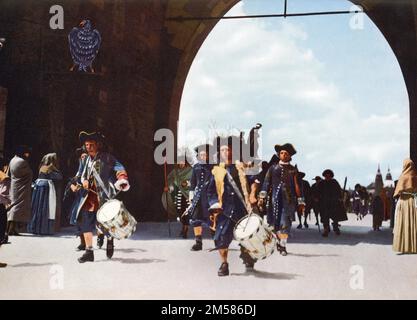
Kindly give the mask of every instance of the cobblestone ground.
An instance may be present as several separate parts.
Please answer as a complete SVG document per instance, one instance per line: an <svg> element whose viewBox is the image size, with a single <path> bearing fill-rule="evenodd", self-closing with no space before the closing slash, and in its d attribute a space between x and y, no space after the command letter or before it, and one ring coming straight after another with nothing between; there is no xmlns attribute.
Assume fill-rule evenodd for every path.
<svg viewBox="0 0 417 320"><path fill-rule="evenodd" d="M178 237L179 223L171 223L172 237L168 237L167 223L140 223L133 238L115 242L115 255L110 261L106 257L105 250L95 250L95 263L78 264L77 259L81 254L74 250L78 243L70 228L52 238L28 235L10 238L11 244L0 247L0 261L8 263L7 267L0 270L0 299L292 299L417 299L417 255L398 255L392 251L392 232L386 221L381 232L371 231L372 216L367 216L363 221L357 221L355 215L349 215L349 221L342 222L342 235L338 236L332 233L328 238L321 237L313 220L309 222L311 228L298 230L294 221L293 232L288 245L289 256L283 257L276 253L270 257L257 263L254 272L247 272L238 257L239 253L237 243L233 243L229 257L231 276L220 278L216 274L220 263L217 251L209 252L214 243L207 237L204 241L204 251L190 252L193 241L190 231L190 239L185 240Z"/></svg>

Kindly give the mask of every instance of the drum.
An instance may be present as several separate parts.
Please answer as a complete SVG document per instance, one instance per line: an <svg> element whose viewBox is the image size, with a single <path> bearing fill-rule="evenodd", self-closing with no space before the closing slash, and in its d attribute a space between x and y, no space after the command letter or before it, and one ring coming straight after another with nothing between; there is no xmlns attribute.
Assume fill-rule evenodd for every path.
<svg viewBox="0 0 417 320"><path fill-rule="evenodd" d="M98 229L107 234L117 239L122 239L130 237L132 233L136 230L136 226L137 222L133 216L129 213L125 207L122 202L116 199L112 199L104 203L100 208L97 213Z"/></svg>
<svg viewBox="0 0 417 320"><path fill-rule="evenodd" d="M258 260L260 259L264 259L271 255L274 251L277 241L276 236L267 226L259 215L253 213L246 216L239 220L235 226L234 231L234 237L244 248L248 250L248 254L253 258Z"/></svg>

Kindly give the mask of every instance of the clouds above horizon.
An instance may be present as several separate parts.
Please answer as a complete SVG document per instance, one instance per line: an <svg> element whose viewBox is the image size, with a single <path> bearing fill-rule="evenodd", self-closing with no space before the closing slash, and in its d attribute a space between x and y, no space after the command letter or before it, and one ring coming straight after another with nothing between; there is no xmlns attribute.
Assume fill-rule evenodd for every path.
<svg viewBox="0 0 417 320"><path fill-rule="evenodd" d="M385 173L387 165L391 165L394 178L400 173L403 158L408 156L409 132L407 99L404 84L398 86L401 91L394 97L381 88L379 95L387 94L385 103L392 106L381 111L377 105L370 105L369 99L360 100L351 98L343 85L372 86L367 80L370 76L343 79L342 83L334 81L330 75L333 62L324 60L316 55L312 47L306 44L323 39L311 39L305 21L303 25L287 20L277 20L272 27L261 20L244 20L220 21L207 38L197 55L190 70L183 93L180 112L180 141L193 145L202 142L202 138L184 137L193 128L208 131L210 127L243 129L247 132L257 121L263 124L262 132L263 158L269 159L273 152L273 144L292 142L298 151L293 160L310 179L326 168L332 168L339 180L348 175L350 187L357 182L365 184L373 180L378 162ZM228 14L233 15L251 14L245 11L245 1L237 4ZM396 63L394 55L387 50L380 54L392 56L392 63ZM347 63L340 56L337 63ZM345 68L355 68L350 64L346 64ZM387 85L394 79L387 78ZM370 70L362 70L364 74Z"/></svg>

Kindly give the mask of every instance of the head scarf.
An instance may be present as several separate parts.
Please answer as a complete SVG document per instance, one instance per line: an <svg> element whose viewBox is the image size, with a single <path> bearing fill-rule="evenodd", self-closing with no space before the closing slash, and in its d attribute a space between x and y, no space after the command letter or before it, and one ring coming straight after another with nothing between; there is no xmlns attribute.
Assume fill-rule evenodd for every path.
<svg viewBox="0 0 417 320"><path fill-rule="evenodd" d="M397 185L395 189L394 196L395 197L399 196L401 192L408 191L413 191L413 192L417 191L417 172L414 164L412 160L410 159L405 159L403 163L403 170L399 179Z"/></svg>
<svg viewBox="0 0 417 320"><path fill-rule="evenodd" d="M44 156L40 164L39 173L43 173L47 174L52 172L54 171L58 171L57 166L58 168L58 163L57 154L55 153L49 153Z"/></svg>

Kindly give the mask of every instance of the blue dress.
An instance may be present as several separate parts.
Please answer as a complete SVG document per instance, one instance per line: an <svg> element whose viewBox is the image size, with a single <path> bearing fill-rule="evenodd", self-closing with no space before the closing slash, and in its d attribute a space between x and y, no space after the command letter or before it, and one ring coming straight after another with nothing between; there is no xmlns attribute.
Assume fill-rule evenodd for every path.
<svg viewBox="0 0 417 320"><path fill-rule="evenodd" d="M49 196L50 192L50 186L48 180L53 182L55 186L63 178L61 173L57 171L54 171L50 173L40 173L38 179L36 180L32 195L32 215L31 220L27 228L29 233L44 235L50 235L54 233L55 220L50 219L50 212L49 208L50 202ZM55 199L56 206L58 203L58 199ZM57 193L56 198L57 198L58 194Z"/></svg>

